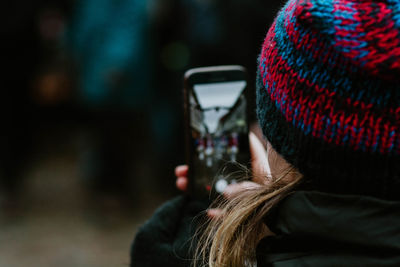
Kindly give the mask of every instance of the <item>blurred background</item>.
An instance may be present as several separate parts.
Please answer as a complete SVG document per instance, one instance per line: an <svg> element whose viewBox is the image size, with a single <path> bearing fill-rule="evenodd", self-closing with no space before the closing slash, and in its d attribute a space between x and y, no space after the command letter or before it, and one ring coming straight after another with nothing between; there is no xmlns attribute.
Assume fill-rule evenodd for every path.
<svg viewBox="0 0 400 267"><path fill-rule="evenodd" d="M0 160L0 266L128 266L130 245L138 228L162 202L178 194L175 188L174 166L184 163L182 89L182 75L188 69L194 67L231 64L239 64L248 68L250 88L254 87L257 56L269 25L282 4L283 0L47 0L13 0L1 8L0 25L2 40L2 55Z"/></svg>

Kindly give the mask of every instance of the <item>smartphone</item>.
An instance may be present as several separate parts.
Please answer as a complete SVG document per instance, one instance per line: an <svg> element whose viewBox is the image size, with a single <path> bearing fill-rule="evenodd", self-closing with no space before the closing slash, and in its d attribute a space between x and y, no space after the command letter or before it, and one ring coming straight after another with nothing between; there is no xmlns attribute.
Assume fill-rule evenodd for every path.
<svg viewBox="0 0 400 267"><path fill-rule="evenodd" d="M245 178L245 174L250 168L250 158L248 132L249 131L247 86L246 71L244 67L237 65L226 65L189 69L184 76L184 104L185 124L186 160L189 167L189 184L188 193L197 198L207 198L211 200L223 192L227 185Z"/></svg>

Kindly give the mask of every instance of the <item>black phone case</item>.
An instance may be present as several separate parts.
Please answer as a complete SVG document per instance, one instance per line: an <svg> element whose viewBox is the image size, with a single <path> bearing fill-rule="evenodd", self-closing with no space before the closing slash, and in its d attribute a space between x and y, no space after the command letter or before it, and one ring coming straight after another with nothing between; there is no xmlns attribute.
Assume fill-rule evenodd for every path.
<svg viewBox="0 0 400 267"><path fill-rule="evenodd" d="M247 100L245 118L247 125L247 129L245 134L246 139L239 142L242 146L240 149L247 151L248 158L247 162L244 162L243 171L250 170L250 156L248 139L249 123L249 105L247 75L244 67L236 65L232 65L230 66L220 66L210 67L191 69L185 73L184 84L184 107L185 129L185 152L186 162L189 166L189 170L188 174L189 184L187 193L197 199L205 199L212 200L220 194L211 189L208 193L204 191L204 188L197 188L196 184L194 181L195 177L194 160L195 150L192 143L190 119L191 114L190 109L189 91L192 90L194 84L214 83L231 81L246 80L246 87L244 90L244 95ZM231 108L234 109L237 104L238 106L239 101ZM211 182L211 186L213 187L215 183ZM210 177L210 180L214 179L216 177ZM241 76L241 80L237 78ZM213 175L216 176L217 172Z"/></svg>

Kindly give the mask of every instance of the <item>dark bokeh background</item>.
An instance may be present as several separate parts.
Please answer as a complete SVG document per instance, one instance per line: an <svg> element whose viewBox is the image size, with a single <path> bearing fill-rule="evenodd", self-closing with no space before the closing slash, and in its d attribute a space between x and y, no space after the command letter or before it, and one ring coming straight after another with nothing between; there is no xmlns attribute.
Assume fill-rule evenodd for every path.
<svg viewBox="0 0 400 267"><path fill-rule="evenodd" d="M0 160L0 266L126 266L129 262L129 247L136 230L160 203L179 193L174 187L173 168L184 161L182 94L182 78L184 71L192 67L232 64L239 64L248 68L250 85L254 85L257 57L266 31L283 2L276 0L87 0L40 1L16 0L3 5L0 23L2 42L2 56Z"/></svg>

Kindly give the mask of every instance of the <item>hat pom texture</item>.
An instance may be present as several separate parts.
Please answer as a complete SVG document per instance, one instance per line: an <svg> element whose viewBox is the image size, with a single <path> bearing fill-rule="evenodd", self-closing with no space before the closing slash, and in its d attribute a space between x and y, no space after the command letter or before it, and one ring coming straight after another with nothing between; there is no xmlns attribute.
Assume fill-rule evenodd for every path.
<svg viewBox="0 0 400 267"><path fill-rule="evenodd" d="M291 163L300 170L315 188L333 192L369 194L387 198L400 198L400 1L376 1L360 0L356 1L334 0L291 0L283 7L269 30L260 54L257 84L257 112L259 121L265 135L275 149Z"/></svg>

